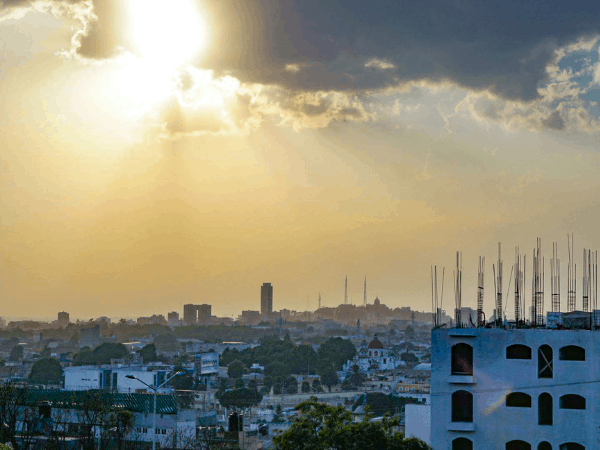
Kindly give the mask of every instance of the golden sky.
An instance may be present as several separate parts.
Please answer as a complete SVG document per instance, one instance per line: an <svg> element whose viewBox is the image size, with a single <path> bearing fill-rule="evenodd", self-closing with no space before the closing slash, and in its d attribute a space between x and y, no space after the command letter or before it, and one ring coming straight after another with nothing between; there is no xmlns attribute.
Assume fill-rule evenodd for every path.
<svg viewBox="0 0 600 450"><path fill-rule="evenodd" d="M501 241L507 269L512 264L515 245L529 256L538 236L544 240L543 254L550 256L552 240L558 241L562 260L566 261L566 232L574 232L577 258L584 248L599 248L600 159L598 155L600 5L572 2L459 2L428 1L415 8L407 2L343 2L234 0L5 0L0 3L0 310L2 317L52 317L63 309L76 318L136 316L179 310L184 303L211 303L215 315L237 316L242 309L259 309L260 284L274 284L274 309L316 309L319 292L326 307L342 303L346 274L353 303L362 303L363 278L368 277L369 302L377 295L385 304L430 309L430 265L447 268L444 305L449 308L454 251L462 250L465 276L463 305L474 306L477 257L484 254L488 261L486 310L493 308L491 264Z"/></svg>

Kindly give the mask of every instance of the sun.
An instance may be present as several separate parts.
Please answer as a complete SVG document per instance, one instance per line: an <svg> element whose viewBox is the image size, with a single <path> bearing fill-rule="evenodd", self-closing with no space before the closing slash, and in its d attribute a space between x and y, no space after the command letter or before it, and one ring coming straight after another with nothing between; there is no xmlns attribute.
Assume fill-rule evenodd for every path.
<svg viewBox="0 0 600 450"><path fill-rule="evenodd" d="M142 57L153 61L164 69L172 69L177 68L186 63L198 55L206 44L206 27L202 15L192 0L171 0L167 2L155 0L130 0L129 20L131 37L135 52Z"/></svg>

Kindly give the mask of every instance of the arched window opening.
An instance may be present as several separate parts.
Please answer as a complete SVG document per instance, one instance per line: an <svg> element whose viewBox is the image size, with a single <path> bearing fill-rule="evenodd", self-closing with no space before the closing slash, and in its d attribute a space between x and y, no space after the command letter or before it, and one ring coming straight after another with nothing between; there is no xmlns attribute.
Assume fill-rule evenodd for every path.
<svg viewBox="0 0 600 450"><path fill-rule="evenodd" d="M518 344L514 344L506 348L506 359L515 359L532 360L532 352L531 348L525 345Z"/></svg>
<svg viewBox="0 0 600 450"><path fill-rule="evenodd" d="M586 399L580 395L572 394L568 394L560 397L559 402L559 408L564 409L573 409L582 410L586 409Z"/></svg>
<svg viewBox="0 0 600 450"><path fill-rule="evenodd" d="M547 345L541 345L538 350L538 378L553 378L553 352L551 347Z"/></svg>
<svg viewBox="0 0 600 450"><path fill-rule="evenodd" d="M473 375L473 349L470 345L462 343L458 343L452 347L452 354L451 371L452 375Z"/></svg>
<svg viewBox="0 0 600 450"><path fill-rule="evenodd" d="M550 443L546 441L542 442L538 445L538 450L552 450L552 447Z"/></svg>
<svg viewBox="0 0 600 450"><path fill-rule="evenodd" d="M538 425L553 425L553 400L551 395L547 393L541 393L538 398Z"/></svg>
<svg viewBox="0 0 600 450"><path fill-rule="evenodd" d="M570 361L585 361L585 349L581 347L573 345L562 347L559 351L559 360Z"/></svg>
<svg viewBox="0 0 600 450"><path fill-rule="evenodd" d="M473 398L472 394L466 391L462 390L461 391L457 391L452 394L452 422L473 422Z"/></svg>
<svg viewBox="0 0 600 450"><path fill-rule="evenodd" d="M567 443L565 443L560 445L559 450L585 450L585 447L582 445L577 443L571 442Z"/></svg>
<svg viewBox="0 0 600 450"><path fill-rule="evenodd" d="M527 394L519 392L514 392L516 393L511 393L507 395L506 400L506 407L531 407L531 396Z"/></svg>
<svg viewBox="0 0 600 450"><path fill-rule="evenodd" d="M528 443L524 441L518 440L514 440L507 443L505 449L508 450L531 450L531 445Z"/></svg>
<svg viewBox="0 0 600 450"><path fill-rule="evenodd" d="M455 438L452 442L452 450L473 450L473 445L472 441L468 439L463 437Z"/></svg>

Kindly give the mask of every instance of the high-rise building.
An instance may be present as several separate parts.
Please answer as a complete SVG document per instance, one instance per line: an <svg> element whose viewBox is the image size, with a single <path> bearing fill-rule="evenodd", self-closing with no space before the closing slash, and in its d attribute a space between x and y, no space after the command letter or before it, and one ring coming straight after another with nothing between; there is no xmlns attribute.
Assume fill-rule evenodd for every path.
<svg viewBox="0 0 600 450"><path fill-rule="evenodd" d="M70 322L70 320L69 313L65 312L60 312L59 311L57 320L59 325L60 326L68 326Z"/></svg>
<svg viewBox="0 0 600 450"><path fill-rule="evenodd" d="M207 325L211 316L211 311L212 307L208 304L197 305L191 304L187 304L183 306L184 315L183 319L185 323L190 324L198 324Z"/></svg>
<svg viewBox="0 0 600 450"><path fill-rule="evenodd" d="M273 286L269 283L264 283L261 287L261 315L270 315L273 311Z"/></svg>

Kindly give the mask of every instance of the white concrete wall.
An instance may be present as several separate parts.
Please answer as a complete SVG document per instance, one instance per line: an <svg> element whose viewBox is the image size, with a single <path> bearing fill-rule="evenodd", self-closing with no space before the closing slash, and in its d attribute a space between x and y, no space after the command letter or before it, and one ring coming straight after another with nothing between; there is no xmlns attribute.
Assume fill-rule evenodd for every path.
<svg viewBox="0 0 600 450"><path fill-rule="evenodd" d="M405 407L405 435L408 437L415 437L429 444L431 443L431 439L430 435L431 431L431 405L427 405L407 404Z"/></svg>
<svg viewBox="0 0 600 450"><path fill-rule="evenodd" d="M137 380L126 378L127 375L132 375L148 384L152 386L154 385L156 372L138 371L122 369L116 371L117 375L117 388L119 392L127 393L129 392L134 393L136 390L145 389L152 393L145 385Z"/></svg>
<svg viewBox="0 0 600 450"><path fill-rule="evenodd" d="M64 369L65 383L65 390L77 390L100 389L101 387L100 383L102 370L100 369L87 369L75 367L69 367Z"/></svg>
<svg viewBox="0 0 600 450"><path fill-rule="evenodd" d="M600 393L598 381L600 376L600 332L590 331L531 329L508 330L507 329L441 329L432 331L432 374L431 385L432 407L431 423L437 424L432 431L432 447L437 450L451 449L451 441L458 437L465 437L473 441L475 448L504 449L507 442L518 439L528 442L535 450L540 442L548 441L554 449L567 442L579 443L587 449L598 448L600 421ZM460 342L473 346L473 377L451 376L451 347ZM463 389L473 394L473 424L451 423L451 393ZM538 378L538 348L544 344L550 345L553 350L553 378ZM553 397L553 426L538 425L538 396L545 391ZM586 349L586 361L559 361L559 349L567 345L576 345ZM571 410L559 409L559 398L566 394L577 394L586 398L586 410ZM531 408L506 407L505 396L511 392L524 392L532 397ZM529 360L506 359L506 347L513 344L529 345L533 357Z"/></svg>

